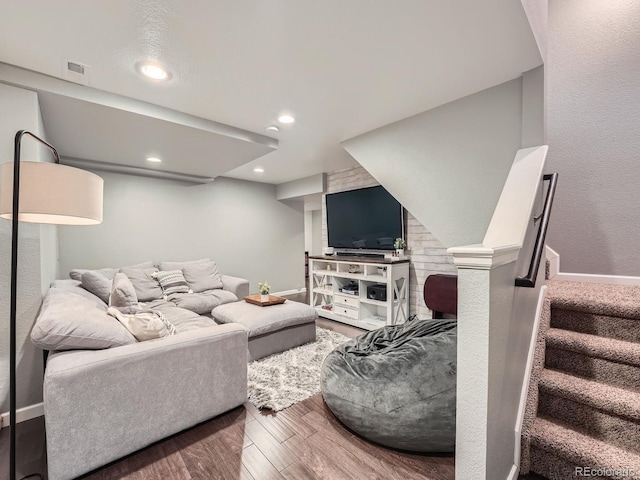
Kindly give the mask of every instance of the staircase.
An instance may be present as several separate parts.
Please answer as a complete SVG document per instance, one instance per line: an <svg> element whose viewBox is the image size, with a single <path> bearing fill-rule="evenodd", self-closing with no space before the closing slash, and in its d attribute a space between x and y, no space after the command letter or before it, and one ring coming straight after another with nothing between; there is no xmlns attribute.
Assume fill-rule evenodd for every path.
<svg viewBox="0 0 640 480"><path fill-rule="evenodd" d="M547 281L548 291L539 331L522 435L521 473L534 472L552 480L564 480L574 478L640 479L640 287L572 282Z"/></svg>

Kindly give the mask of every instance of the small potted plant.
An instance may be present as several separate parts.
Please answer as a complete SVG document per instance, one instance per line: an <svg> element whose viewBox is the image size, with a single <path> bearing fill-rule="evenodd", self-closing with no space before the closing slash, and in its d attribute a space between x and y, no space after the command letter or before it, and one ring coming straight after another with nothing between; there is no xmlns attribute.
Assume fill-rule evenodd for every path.
<svg viewBox="0 0 640 480"><path fill-rule="evenodd" d="M268 302L269 298L270 286L267 281L263 281L265 282L259 282L258 284L259 292L261 296L260 301L263 302Z"/></svg>
<svg viewBox="0 0 640 480"><path fill-rule="evenodd" d="M408 246L403 238L397 237L394 242L395 253L397 257L403 257L404 255L404 249Z"/></svg>

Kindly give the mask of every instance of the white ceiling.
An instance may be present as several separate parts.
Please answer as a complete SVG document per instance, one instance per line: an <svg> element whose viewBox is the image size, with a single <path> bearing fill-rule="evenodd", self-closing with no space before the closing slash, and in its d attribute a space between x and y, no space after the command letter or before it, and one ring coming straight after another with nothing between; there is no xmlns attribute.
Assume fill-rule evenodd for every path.
<svg viewBox="0 0 640 480"><path fill-rule="evenodd" d="M193 0L186 2L175 0L55 0L1 0L0 33L0 61L63 79L62 62L66 59L90 65L90 86L279 139L279 149L224 174L231 177L276 183L347 167L355 162L338 143L354 136L517 77L542 62L519 0L400 0L325 0L321 2L306 0ZM135 62L147 59L159 61L172 71L172 79L163 85L146 81L135 70ZM264 131L284 110L295 114L297 122L274 135ZM252 170L258 164L266 169L259 177ZM170 152L181 152L181 145L173 144ZM181 142L177 134L169 143ZM107 142L119 142L115 136Z"/></svg>

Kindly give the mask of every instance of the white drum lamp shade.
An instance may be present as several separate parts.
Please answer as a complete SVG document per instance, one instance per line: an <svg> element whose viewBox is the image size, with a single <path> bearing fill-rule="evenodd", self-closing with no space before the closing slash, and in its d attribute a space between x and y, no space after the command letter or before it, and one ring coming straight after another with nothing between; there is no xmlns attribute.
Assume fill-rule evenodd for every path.
<svg viewBox="0 0 640 480"><path fill-rule="evenodd" d="M76 168L54 163L30 162L20 161L19 209L18 220L22 222L75 225L94 225L102 222L103 200L103 179L95 174ZM14 162L0 163L0 218L12 219L13 183Z"/></svg>

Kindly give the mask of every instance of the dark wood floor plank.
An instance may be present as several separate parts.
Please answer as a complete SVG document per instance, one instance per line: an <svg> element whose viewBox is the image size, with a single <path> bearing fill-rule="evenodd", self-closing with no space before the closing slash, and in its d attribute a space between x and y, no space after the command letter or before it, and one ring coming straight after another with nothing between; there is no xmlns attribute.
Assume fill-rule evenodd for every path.
<svg viewBox="0 0 640 480"><path fill-rule="evenodd" d="M296 435L302 438L306 438L314 434L317 431L307 423L302 420L303 416L311 411L309 408L299 409L295 409L296 405L290 407L276 413L276 418L284 425L296 433Z"/></svg>
<svg viewBox="0 0 640 480"><path fill-rule="evenodd" d="M117 480L121 479L132 480L144 480L148 479L161 480L190 480L191 476L173 439L169 439L136 453L108 467L97 471L84 478L92 480Z"/></svg>
<svg viewBox="0 0 640 480"><path fill-rule="evenodd" d="M254 407L255 411L253 414L257 422L261 423L277 441L281 443L293 436L298 433L288 425L281 421L277 416L277 412L272 412L268 410L260 411Z"/></svg>
<svg viewBox="0 0 640 480"><path fill-rule="evenodd" d="M282 480L283 478L278 471L261 452L255 444L244 449L242 456L242 463L253 477L260 480Z"/></svg>
<svg viewBox="0 0 640 480"><path fill-rule="evenodd" d="M241 453L235 451L220 437L211 438L207 443L202 442L188 445L180 449L180 453L189 472L193 479L208 479L233 480L241 478L242 469L241 458Z"/></svg>
<svg viewBox="0 0 640 480"><path fill-rule="evenodd" d="M311 472L298 462L295 462L280 473L286 480L317 480L317 477Z"/></svg>
<svg viewBox="0 0 640 480"><path fill-rule="evenodd" d="M315 411L304 416L303 419L317 429L319 435L324 435L333 441L337 448L342 448L348 450L362 463L363 469L372 469L378 472L384 472L384 476L391 480L427 479L450 480L454 479L453 458L449 456L439 456L423 455L400 452L385 448L367 441L347 430L333 418L329 418Z"/></svg>
<svg viewBox="0 0 640 480"><path fill-rule="evenodd" d="M305 439L291 438L283 443L298 457L298 462L315 475L319 480L359 480L363 478L370 480L386 480L381 477L371 476L373 472L366 472L364 477L360 464L350 452L340 448L336 448L326 436L317 433Z"/></svg>
<svg viewBox="0 0 640 480"><path fill-rule="evenodd" d="M296 457L282 444L275 439L260 423L256 421L246 425L245 429L247 435L270 462L279 471L283 470L296 461Z"/></svg>

